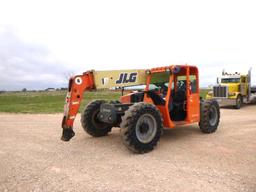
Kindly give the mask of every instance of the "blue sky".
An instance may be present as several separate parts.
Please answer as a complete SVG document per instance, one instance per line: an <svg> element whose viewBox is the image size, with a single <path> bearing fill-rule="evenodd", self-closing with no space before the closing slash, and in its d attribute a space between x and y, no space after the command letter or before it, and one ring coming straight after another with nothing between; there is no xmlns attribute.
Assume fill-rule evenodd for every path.
<svg viewBox="0 0 256 192"><path fill-rule="evenodd" d="M253 80L256 84L256 27L255 22L256 14L255 9L256 5L254 1L219 0L211 1L202 0L188 1L183 0L177 1L166 1L134 0L126 1L116 0L104 1L100 0L88 1L57 1L8 0L0 2L0 90L19 90L25 87L29 89L43 89L49 87L59 87L66 86L68 76L92 69L100 70L146 68L186 63L199 66L201 87L216 83L216 78L224 68L228 71L239 71L246 72L249 67L253 67Z"/></svg>

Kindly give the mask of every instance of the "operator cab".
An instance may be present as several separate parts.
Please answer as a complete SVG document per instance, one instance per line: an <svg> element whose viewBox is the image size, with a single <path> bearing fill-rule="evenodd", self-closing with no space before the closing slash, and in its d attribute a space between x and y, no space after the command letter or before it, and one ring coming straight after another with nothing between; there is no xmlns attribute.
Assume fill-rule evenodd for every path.
<svg viewBox="0 0 256 192"><path fill-rule="evenodd" d="M183 77L185 76L175 76L176 80L176 82L172 81L171 86L171 93L169 97L167 96L169 84L170 76L172 74L168 74L168 76L166 76L166 72L162 72L164 73L160 73L152 74L153 80L150 82L149 89L146 93L153 101L155 105L164 105L166 104L166 100L169 100L168 109L171 120L176 121L180 121L185 120L186 116L186 103L187 97L186 90L187 92L186 85L186 78Z"/></svg>
<svg viewBox="0 0 256 192"><path fill-rule="evenodd" d="M177 66L172 69L160 72L154 72L154 68L150 76L148 81L149 83L145 90L146 94L159 109L164 115L164 108L168 109L169 120L173 122L179 122L184 121L191 122L195 122L199 120L199 106L200 100L199 95L198 76L198 72L196 67L190 66ZM165 121L168 121L168 118L164 117Z"/></svg>
<svg viewBox="0 0 256 192"><path fill-rule="evenodd" d="M163 117L164 121L164 125L167 127L173 127L177 124L183 124L197 122L200 120L200 103L199 88L198 69L194 66L181 65L177 66L174 66L158 68L154 68L148 71L147 74L146 85L139 86L145 90L137 91L121 97L121 103L133 103L142 102L151 103L155 105L160 111Z"/></svg>

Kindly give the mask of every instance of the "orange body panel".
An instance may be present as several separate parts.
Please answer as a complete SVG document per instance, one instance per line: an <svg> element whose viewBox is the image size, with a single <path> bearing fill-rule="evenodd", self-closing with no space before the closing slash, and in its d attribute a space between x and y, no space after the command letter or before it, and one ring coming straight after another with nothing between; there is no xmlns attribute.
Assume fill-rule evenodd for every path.
<svg viewBox="0 0 256 192"><path fill-rule="evenodd" d="M199 122L200 120L200 99L198 95L196 94L191 94L188 99L189 99L188 104L187 121L189 123Z"/></svg>
<svg viewBox="0 0 256 192"><path fill-rule="evenodd" d="M128 95L124 95L120 97L120 102L123 103L131 103L131 94L126 94Z"/></svg>

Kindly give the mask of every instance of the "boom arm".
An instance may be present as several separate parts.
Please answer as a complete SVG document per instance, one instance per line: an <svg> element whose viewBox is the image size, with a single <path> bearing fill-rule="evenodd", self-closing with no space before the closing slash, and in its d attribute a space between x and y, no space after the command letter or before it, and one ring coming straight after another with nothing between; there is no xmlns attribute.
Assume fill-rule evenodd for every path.
<svg viewBox="0 0 256 192"><path fill-rule="evenodd" d="M69 81L68 92L66 96L66 99L64 109L64 114L62 122L63 133L61 139L64 141L69 141L75 134L73 130L73 125L76 115L78 112L82 98L83 98L83 92L86 90L90 90L95 88L95 86L93 78L93 73L91 72L86 72L82 75L80 75L73 77L71 77Z"/></svg>
<svg viewBox="0 0 256 192"><path fill-rule="evenodd" d="M64 114L62 122L63 133L61 139L64 141L69 141L75 134L73 130L73 125L74 121L79 109L83 95L84 91L88 90L97 89L107 89L115 87L119 87L130 86L145 84L146 80L146 70L116 70L114 71L88 71L80 75L75 76L70 78L69 82L68 91L66 98L64 109Z"/></svg>

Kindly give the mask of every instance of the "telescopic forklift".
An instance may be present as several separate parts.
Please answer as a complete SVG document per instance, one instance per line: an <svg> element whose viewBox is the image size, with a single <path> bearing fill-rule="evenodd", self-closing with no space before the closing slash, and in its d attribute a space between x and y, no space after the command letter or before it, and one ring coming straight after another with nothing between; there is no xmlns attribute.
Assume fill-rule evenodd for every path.
<svg viewBox="0 0 256 192"><path fill-rule="evenodd" d="M122 140L127 148L136 153L145 153L153 150L159 140L164 128L173 128L178 125L184 125L198 123L200 128L203 133L211 133L215 132L219 124L220 114L219 106L217 100L204 100L200 97L198 68L196 66L184 65L171 65L171 66L152 68L153 69L131 70L97 71L92 70L70 78L62 123L63 130L61 139L68 142L75 134L73 130L73 126L74 120L78 112L84 91L104 89L111 89L129 87L143 88L143 90L134 92L121 96L119 101L94 100L87 105L81 114L81 123L84 130L90 135L94 137L98 137L107 135L113 127L120 127Z"/></svg>

